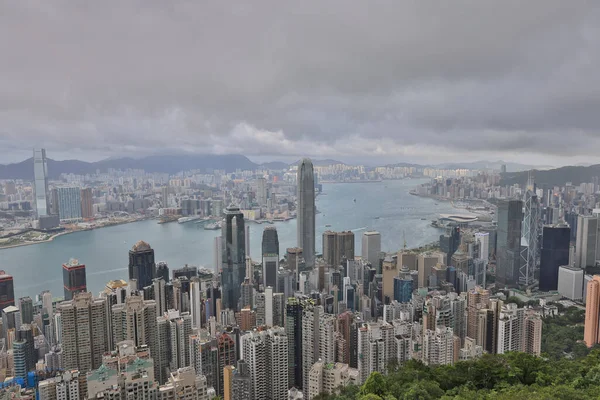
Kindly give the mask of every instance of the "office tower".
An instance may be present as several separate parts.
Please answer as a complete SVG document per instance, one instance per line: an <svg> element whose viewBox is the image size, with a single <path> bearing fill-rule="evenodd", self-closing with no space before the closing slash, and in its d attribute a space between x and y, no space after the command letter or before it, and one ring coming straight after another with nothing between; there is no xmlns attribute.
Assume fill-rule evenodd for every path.
<svg viewBox="0 0 600 400"><path fill-rule="evenodd" d="M261 177L257 179L257 181L256 202L257 202L259 206L264 207L267 205L267 200L268 196L267 185L266 179L263 177Z"/></svg>
<svg viewBox="0 0 600 400"><path fill-rule="evenodd" d="M60 187L56 189L58 204L59 221L76 221L82 219L81 210L81 193L79 187Z"/></svg>
<svg viewBox="0 0 600 400"><path fill-rule="evenodd" d="M274 296L272 287L269 286L265 288L264 295L264 322L266 326L271 327L276 326L274 323ZM278 326L282 326L281 324Z"/></svg>
<svg viewBox="0 0 600 400"><path fill-rule="evenodd" d="M48 179L47 162L45 149L34 149L33 162L34 160L34 177L35 181L34 185L35 203L37 218L49 215L48 188Z"/></svg>
<svg viewBox="0 0 600 400"><path fill-rule="evenodd" d="M300 163L298 167L297 180L297 247L302 248L307 268L312 269L315 265L315 219L316 215L314 174L312 160L305 158Z"/></svg>
<svg viewBox="0 0 600 400"><path fill-rule="evenodd" d="M256 311L251 310L249 306L246 306L239 312L235 314L237 326L239 326L240 330L245 331L249 331L257 327L256 322Z"/></svg>
<svg viewBox="0 0 600 400"><path fill-rule="evenodd" d="M434 330L426 329L423 339L422 354L422 362L426 365L450 365L454 364L454 336L452 328L444 327L446 328L435 328Z"/></svg>
<svg viewBox="0 0 600 400"><path fill-rule="evenodd" d="M323 233L323 258L326 264L329 268L333 267L337 267L347 260L354 260L355 252L354 246L355 242L354 233L350 231L339 232L327 231Z"/></svg>
<svg viewBox="0 0 600 400"><path fill-rule="evenodd" d="M163 186L161 189L161 204L163 208L168 208L169 206L169 186Z"/></svg>
<svg viewBox="0 0 600 400"><path fill-rule="evenodd" d="M105 299L93 299L91 293L77 293L72 300L62 302L56 307L61 316L62 347L63 353L63 365L65 369L77 369L83 372L98 368L102 363L102 355L107 349L108 340L106 327L107 321Z"/></svg>
<svg viewBox="0 0 600 400"><path fill-rule="evenodd" d="M157 267L156 278L160 278L166 283L170 282L169 268L166 262L162 261L158 263L157 262Z"/></svg>
<svg viewBox="0 0 600 400"><path fill-rule="evenodd" d="M246 258L249 258L251 256L250 251L250 227L249 225L245 225L245 244L244 248L245 250L245 254Z"/></svg>
<svg viewBox="0 0 600 400"><path fill-rule="evenodd" d="M222 228L222 270L221 274L222 298L223 308L239 311L240 307L239 303L241 295L241 285L246 277L245 233L245 227L243 214L238 207L231 205L225 210Z"/></svg>
<svg viewBox="0 0 600 400"><path fill-rule="evenodd" d="M13 349L13 356L15 376L19 378L26 378L29 371L35 369L35 364L37 360L34 344L34 338L32 329L30 325L21 325L16 332L16 337L12 347Z"/></svg>
<svg viewBox="0 0 600 400"><path fill-rule="evenodd" d="M14 306L15 304L14 288L13 277L7 274L4 270L0 270L0 310L8 306Z"/></svg>
<svg viewBox="0 0 600 400"><path fill-rule="evenodd" d="M558 291L560 295L574 301L580 302L583 300L584 270L573 266L566 265L559 267L558 280Z"/></svg>
<svg viewBox="0 0 600 400"><path fill-rule="evenodd" d="M129 275L129 280L134 280L138 283L136 284L137 290L141 290L145 287L151 285L153 279L156 278L156 266L155 262L154 251L149 244L143 241L138 241L129 252L129 263L128 267Z"/></svg>
<svg viewBox="0 0 600 400"><path fill-rule="evenodd" d="M436 253L420 253L417 258L418 282L418 287L427 287L429 277L432 273L433 269L437 264L444 260L440 260L440 255Z"/></svg>
<svg viewBox="0 0 600 400"><path fill-rule="evenodd" d="M598 216L585 216L579 215L577 222L576 251L576 265L583 269L595 266L596 258L597 237L598 229Z"/></svg>
<svg viewBox="0 0 600 400"><path fill-rule="evenodd" d="M91 188L86 188L81 190L80 196L81 198L81 217L85 219L93 218L94 215L93 210L93 197Z"/></svg>
<svg viewBox="0 0 600 400"><path fill-rule="evenodd" d="M202 308L203 300L202 296L201 283L198 278L193 278L190 283L190 311L192 318L192 329L200 329L202 326Z"/></svg>
<svg viewBox="0 0 600 400"><path fill-rule="evenodd" d="M559 267L568 265L569 261L570 229L567 225L558 225L554 226L543 226L543 233L539 280L539 291L554 291L558 289Z"/></svg>
<svg viewBox="0 0 600 400"><path fill-rule="evenodd" d="M363 260L365 260L377 269L379 265L380 256L381 250L381 236L379 232L375 231L367 231L363 233L362 240L362 250L361 255Z"/></svg>
<svg viewBox="0 0 600 400"><path fill-rule="evenodd" d="M84 264L79 263L79 261L75 259L70 259L68 262L62 265L63 273L64 299L69 300L73 299L74 294L87 291L86 278L86 269Z"/></svg>
<svg viewBox="0 0 600 400"><path fill-rule="evenodd" d="M524 310L518 308L516 304L513 303L502 306L498 321L498 329L497 352L499 354L503 354L512 351L523 351L524 337Z"/></svg>
<svg viewBox="0 0 600 400"><path fill-rule="evenodd" d="M490 232L475 232L475 238L479 245L479 258L486 260L490 259L489 258L490 252Z"/></svg>
<svg viewBox="0 0 600 400"><path fill-rule="evenodd" d="M230 400L254 400L252 396L253 392L252 382L250 376L249 367L245 360L239 360L237 363L237 368L232 372L231 383L231 394ZM228 398L225 396L225 400Z"/></svg>
<svg viewBox="0 0 600 400"><path fill-rule="evenodd" d="M214 240L214 270L215 274L219 274L221 272L222 268L222 261L223 251L222 242L222 238L221 236L217 236Z"/></svg>
<svg viewBox="0 0 600 400"><path fill-rule="evenodd" d="M400 303L406 303L410 302L412 298L412 294L415 288L414 282L411 274L407 267L402 267L399 273L399 275L393 278L393 299Z"/></svg>
<svg viewBox="0 0 600 400"><path fill-rule="evenodd" d="M270 286L276 289L277 283L277 272L279 269L279 243L277 231L274 226L268 226L263 230L262 243L262 281L264 287Z"/></svg>
<svg viewBox="0 0 600 400"><path fill-rule="evenodd" d="M286 307L286 318L285 327L288 340L288 381L290 387L302 388L302 369L303 365L302 360L302 318L304 302L294 297L288 299Z"/></svg>
<svg viewBox="0 0 600 400"><path fill-rule="evenodd" d="M452 225L446 228L445 234L440 235L439 243L441 251L446 254L446 258L443 262L447 265L451 265L450 260L455 251L459 248L460 242L460 230L459 226Z"/></svg>
<svg viewBox="0 0 600 400"><path fill-rule="evenodd" d="M519 271L519 284L526 286L532 285L535 280L535 272L540 261L538 245L539 229L538 229L540 220L539 215L540 208L537 196L534 191L535 186L533 182L533 178L530 174L525 194L524 213L522 228L521 249L520 253L521 259L521 265Z"/></svg>
<svg viewBox="0 0 600 400"><path fill-rule="evenodd" d="M273 328L260 332L254 331L246 334L241 338L243 353L243 359L248 367L250 377L252 394L251 398L258 399L287 400L288 382L287 366L288 362L288 340L286 336L284 328Z"/></svg>
<svg viewBox="0 0 600 400"><path fill-rule="evenodd" d="M273 293L273 322L272 326L277 327L275 326L283 327L285 319L285 298L283 293Z"/></svg>
<svg viewBox="0 0 600 400"><path fill-rule="evenodd" d="M521 242L521 231L523 216L523 205L521 200L501 200L498 205L497 255L496 278L499 286L516 286L519 280L519 270L521 266L520 258Z"/></svg>
<svg viewBox="0 0 600 400"><path fill-rule="evenodd" d="M193 266L189 266L186 264L185 266L178 269L174 269L172 272L172 277L173 279L177 279L182 277L186 277L189 282L192 278L198 276L198 268Z"/></svg>
<svg viewBox="0 0 600 400"><path fill-rule="evenodd" d="M19 299L19 309L21 314L22 324L31 324L33 321L34 312L33 309L33 302L30 296L26 296L28 297L23 297Z"/></svg>
<svg viewBox="0 0 600 400"><path fill-rule="evenodd" d="M9 349L12 347L12 343L16 337L16 332L18 328L22 325L21 313L17 307L11 305L6 307L2 311L2 327L3 337L5 341L6 348Z"/></svg>

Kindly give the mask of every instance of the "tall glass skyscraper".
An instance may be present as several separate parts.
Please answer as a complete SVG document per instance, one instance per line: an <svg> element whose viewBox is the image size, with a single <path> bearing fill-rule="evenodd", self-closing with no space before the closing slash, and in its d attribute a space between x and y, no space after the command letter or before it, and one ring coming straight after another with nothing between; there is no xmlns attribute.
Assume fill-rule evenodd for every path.
<svg viewBox="0 0 600 400"><path fill-rule="evenodd" d="M222 291L222 301L223 309L231 309L239 312L239 302L241 295L241 285L246 277L245 250L245 224L243 214L237 206L231 205L224 211L224 218L222 226L222 271L221 275Z"/></svg>
<svg viewBox="0 0 600 400"><path fill-rule="evenodd" d="M312 161L306 157L299 164L297 178L297 239L298 247L302 248L307 269L315 267L315 218L316 214L314 173Z"/></svg>
<svg viewBox="0 0 600 400"><path fill-rule="evenodd" d="M519 200L503 200L498 203L497 221L498 219L497 240L497 256L496 279L500 285L511 286L516 286L518 282L521 259L520 259L523 213L523 202Z"/></svg>
<svg viewBox="0 0 600 400"><path fill-rule="evenodd" d="M560 266L569 265L570 235L570 228L565 225L559 225L555 226L543 226L543 235L541 257L539 283L539 289L542 291L554 291L558 289L558 278Z"/></svg>
<svg viewBox="0 0 600 400"><path fill-rule="evenodd" d="M262 243L262 275L264 287L270 286L276 289L277 281L277 272L279 268L279 243L277 231L274 226L268 226L263 230Z"/></svg>
<svg viewBox="0 0 600 400"><path fill-rule="evenodd" d="M137 282L137 289L142 290L143 288L152 284L152 280L156 277L156 268L154 251L149 244L143 241L138 241L129 252L129 263L128 267L129 277L130 280L135 279Z"/></svg>
<svg viewBox="0 0 600 400"><path fill-rule="evenodd" d="M34 163L34 180L35 204L37 216L38 218L49 214L48 189L47 164L45 149L35 149L33 157Z"/></svg>

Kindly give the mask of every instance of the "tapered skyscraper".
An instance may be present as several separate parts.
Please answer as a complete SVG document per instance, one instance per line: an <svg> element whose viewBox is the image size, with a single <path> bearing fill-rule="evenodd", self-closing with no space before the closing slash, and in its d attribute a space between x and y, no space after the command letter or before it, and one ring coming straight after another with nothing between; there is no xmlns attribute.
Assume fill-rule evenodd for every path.
<svg viewBox="0 0 600 400"><path fill-rule="evenodd" d="M310 159L305 158L300 163L298 168L297 183L297 239L298 247L302 248L305 261L307 267L313 268L315 264L315 218L316 214L315 199L315 190L313 165Z"/></svg>
<svg viewBox="0 0 600 400"><path fill-rule="evenodd" d="M241 295L241 285L246 277L245 233L245 226L243 214L237 206L231 205L224 211L224 218L222 228L222 270L221 274L222 292L222 299L223 307L237 311L239 310L239 302Z"/></svg>
<svg viewBox="0 0 600 400"><path fill-rule="evenodd" d="M38 218L49 214L48 189L47 164L45 149L36 149L34 152L34 177L35 181L34 186L36 212Z"/></svg>

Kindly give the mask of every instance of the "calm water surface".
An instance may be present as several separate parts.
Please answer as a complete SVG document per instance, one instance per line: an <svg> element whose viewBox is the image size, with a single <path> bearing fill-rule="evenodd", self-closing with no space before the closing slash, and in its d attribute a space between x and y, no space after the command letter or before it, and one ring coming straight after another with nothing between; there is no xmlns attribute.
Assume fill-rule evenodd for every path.
<svg viewBox="0 0 600 400"><path fill-rule="evenodd" d="M62 264L72 258L76 258L87 266L88 289L97 294L110 279L127 279L128 252L136 241L143 240L152 245L157 260L166 261L171 269L180 267L187 263L212 268L214 239L221 231L208 231L193 223L181 224L174 223L160 224L153 220L139 222L65 235L47 243L0 250L0 269L4 269L14 277L15 296L35 295L48 288L56 296L62 296ZM428 225L438 214L452 212L451 204L410 195L408 191L425 180L405 180L374 183L323 184L323 194L317 198L317 207L321 213L317 215L316 226L317 234L316 249L319 253L322 247L321 234L326 230L353 230L356 236L356 253L360 254L362 232L368 229L378 230L382 235L382 251L395 251L402 247L404 233L409 247L416 247L438 239L440 231ZM280 253L296 245L296 220L275 223L280 240ZM255 259L260 259L260 242L265 225L250 223L251 256Z"/></svg>

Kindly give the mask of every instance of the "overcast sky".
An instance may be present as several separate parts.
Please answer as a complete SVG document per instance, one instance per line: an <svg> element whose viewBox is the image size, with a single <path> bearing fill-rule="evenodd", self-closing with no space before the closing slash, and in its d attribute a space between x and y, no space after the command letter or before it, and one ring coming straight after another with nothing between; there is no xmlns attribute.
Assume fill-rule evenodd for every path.
<svg viewBox="0 0 600 400"><path fill-rule="evenodd" d="M308 1L204 1L18 1L0 1L0 164L29 158L32 146L45 146L50 158L95 160L111 156L152 154L157 152L242 153L255 160L294 159L304 156L366 162L436 162L487 159L551 165L600 162L600 1L478 1L350 1L346 0Z"/></svg>

